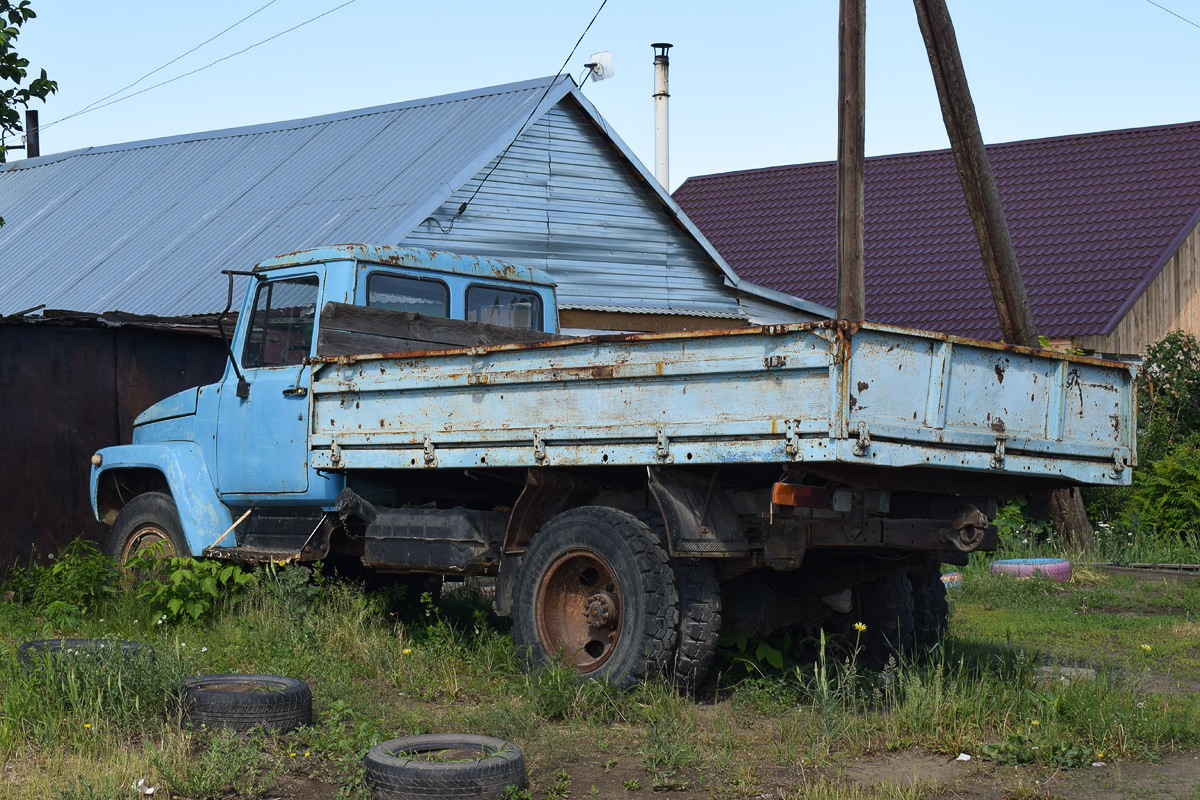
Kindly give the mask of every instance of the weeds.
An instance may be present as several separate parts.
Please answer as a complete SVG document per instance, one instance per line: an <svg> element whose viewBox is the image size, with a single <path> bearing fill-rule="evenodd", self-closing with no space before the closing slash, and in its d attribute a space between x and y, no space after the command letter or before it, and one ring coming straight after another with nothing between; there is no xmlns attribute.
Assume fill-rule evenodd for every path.
<svg viewBox="0 0 1200 800"><path fill-rule="evenodd" d="M133 572L140 577L137 589L137 598L148 607L155 616L160 614L173 621L189 618L194 621L214 613L219 603L231 604L237 601L246 585L254 578L239 566L214 560L188 557L161 558L158 545L143 549L131 563Z"/></svg>
<svg viewBox="0 0 1200 800"><path fill-rule="evenodd" d="M968 565L963 587L952 594L954 634L924 662L900 661L882 675L858 667L854 644L820 636L804 644L814 661L801 662L793 639L796 662L787 673L772 666L765 651L754 671L729 662L714 691L699 702L678 695L664 679L624 692L558 667L524 675L511 638L478 595L463 591L437 602L432 593L400 608L359 586L293 567L263 569L235 605L219 604L195 621L188 613L157 626L153 610L128 587L80 618L71 635L139 638L154 658L97 665L82 661L40 661L28 672L16 662L16 644L45 624L44 611L30 601L0 605L0 762L22 765L7 779L26 796L62 800L107 800L113 786L125 797L139 776L173 794L207 796L268 794L285 770L337 786L342 798L366 798L360 761L368 748L388 739L422 733L469 731L516 741L549 789L564 766L590 759L616 783L635 781L631 792L691 786L739 796L762 794L778 774L808 775L816 797L922 797L928 789L907 785L872 792L819 781L808 768L828 769L867 749L919 747L952 756L965 751L982 758L1018 761L1029 753L1046 769L1083 766L1089 757L1141 758L1200 745L1200 696L1149 694L1136 681L1146 671L1191 673L1200 588L1169 589L1081 572L1075 584L992 579L983 560ZM183 674L247 671L308 679L315 693L314 724L284 737L179 731L177 689ZM1084 647L1097 632L1130 654L1087 680L1048 680L1051 646ZM555 790L582 797L591 791L578 781ZM1110 618L1096 609L1130 610ZM757 657L758 642L746 642L746 651ZM1179 612L1164 622L1160 608Z"/></svg>
<svg viewBox="0 0 1200 800"><path fill-rule="evenodd" d="M212 800L231 794L240 797L256 797L261 795L283 771L280 765L271 761L262 751L261 744L246 736L224 729L216 732L198 734L198 743L202 748L198 757L155 751L151 752L150 759L171 794L190 800Z"/></svg>
<svg viewBox="0 0 1200 800"><path fill-rule="evenodd" d="M123 800L131 794L129 787L122 786L114 779L107 776L92 780L80 776L69 786L58 787L54 789L54 800Z"/></svg>

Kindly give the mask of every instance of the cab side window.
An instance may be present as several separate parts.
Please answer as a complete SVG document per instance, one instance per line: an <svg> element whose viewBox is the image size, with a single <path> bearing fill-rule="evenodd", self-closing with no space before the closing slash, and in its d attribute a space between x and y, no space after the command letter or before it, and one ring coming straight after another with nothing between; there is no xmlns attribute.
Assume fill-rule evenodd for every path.
<svg viewBox="0 0 1200 800"><path fill-rule="evenodd" d="M468 288L466 295L466 320L527 330L541 330L541 309L540 298L534 293L483 285L473 285Z"/></svg>
<svg viewBox="0 0 1200 800"><path fill-rule="evenodd" d="M372 273L368 279L367 306L439 317L449 317L449 292L447 286L440 281L407 276L400 276L383 273Z"/></svg>
<svg viewBox="0 0 1200 800"><path fill-rule="evenodd" d="M242 365L249 368L300 364L303 358L310 354L319 295L319 279L315 276L266 282L259 285L242 355Z"/></svg>

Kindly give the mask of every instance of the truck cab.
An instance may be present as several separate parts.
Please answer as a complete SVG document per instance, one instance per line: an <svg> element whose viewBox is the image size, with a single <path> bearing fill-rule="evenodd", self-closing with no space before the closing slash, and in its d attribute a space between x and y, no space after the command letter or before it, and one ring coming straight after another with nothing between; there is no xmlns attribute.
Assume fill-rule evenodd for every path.
<svg viewBox="0 0 1200 800"><path fill-rule="evenodd" d="M248 508L261 509L267 517L272 507L297 519L298 530L330 508L346 483L345 475L313 469L308 450L310 372L305 360L317 354L322 311L331 302L549 333L558 331L553 279L542 271L493 260L413 248L352 244L300 251L265 260L243 275L250 279L230 342L230 359L220 382L179 392L150 407L135 420L132 444L102 449L93 458L91 493L96 518L114 526L107 549L123 562L152 542L181 554L200 554ZM166 531L151 525L117 526L117 519L130 500L153 506L175 523Z"/></svg>

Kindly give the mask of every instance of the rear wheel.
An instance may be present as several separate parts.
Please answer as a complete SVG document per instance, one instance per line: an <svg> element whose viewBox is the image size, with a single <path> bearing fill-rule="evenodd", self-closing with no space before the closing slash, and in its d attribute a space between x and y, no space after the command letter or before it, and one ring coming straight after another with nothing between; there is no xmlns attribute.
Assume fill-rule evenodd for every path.
<svg viewBox="0 0 1200 800"><path fill-rule="evenodd" d="M902 570L893 570L879 578L856 588L858 620L866 625L860 640L862 648L860 658L863 665L876 670L883 669L891 658L912 648L914 624L914 608L912 585L906 572Z"/></svg>
<svg viewBox="0 0 1200 800"><path fill-rule="evenodd" d="M105 550L123 566L146 549L153 547L163 558L191 554L184 537L175 502L169 494L158 492L148 492L133 498L121 511L112 527Z"/></svg>
<svg viewBox="0 0 1200 800"><path fill-rule="evenodd" d="M667 553L646 525L630 514L610 508L591 506L567 511L551 519L533 539L516 578L513 634L531 669L557 663L574 668L583 677L610 681L625 689L668 666L675 642L678 619L678 599Z"/></svg>
<svg viewBox="0 0 1200 800"><path fill-rule="evenodd" d="M715 658L722 619L722 600L720 586L714 565L709 560L673 558L671 562L679 599L679 619L676 648L672 664L673 681L682 689L692 691L704 681ZM653 512L643 511L637 515L652 531L665 549L669 549L668 537L661 516Z"/></svg>
<svg viewBox="0 0 1200 800"><path fill-rule="evenodd" d="M918 652L926 651L940 643L947 629L948 621L948 606L946 598L946 587L942 581L940 571L936 569L913 571L908 574L912 585L914 606L914 645Z"/></svg>

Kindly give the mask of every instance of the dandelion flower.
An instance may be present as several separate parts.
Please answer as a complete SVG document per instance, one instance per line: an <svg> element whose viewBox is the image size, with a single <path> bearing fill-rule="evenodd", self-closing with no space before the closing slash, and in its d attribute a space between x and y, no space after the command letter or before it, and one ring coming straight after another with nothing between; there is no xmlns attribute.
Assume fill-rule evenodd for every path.
<svg viewBox="0 0 1200 800"><path fill-rule="evenodd" d="M402 650L402 654L407 655L412 653L412 649L410 648L406 648Z"/></svg>
<svg viewBox="0 0 1200 800"><path fill-rule="evenodd" d="M83 727L86 729L90 729L92 726L88 723L84 723Z"/></svg>
<svg viewBox="0 0 1200 800"><path fill-rule="evenodd" d="M310 752L308 751L307 750L304 754L305 757L309 757L310 756Z"/></svg>
<svg viewBox="0 0 1200 800"><path fill-rule="evenodd" d="M1140 648L1144 651L1148 652L1151 650L1151 646L1149 644L1143 643Z"/></svg>
<svg viewBox="0 0 1200 800"><path fill-rule="evenodd" d="M853 627L857 631L861 633L867 630L867 625L862 622L856 622Z"/></svg>
<svg viewBox="0 0 1200 800"><path fill-rule="evenodd" d="M288 756L294 758L296 755L296 753L294 752L290 752Z"/></svg>
<svg viewBox="0 0 1200 800"><path fill-rule="evenodd" d="M1097 759L1103 759L1106 755L1102 752L1097 752L1096 755Z"/></svg>

